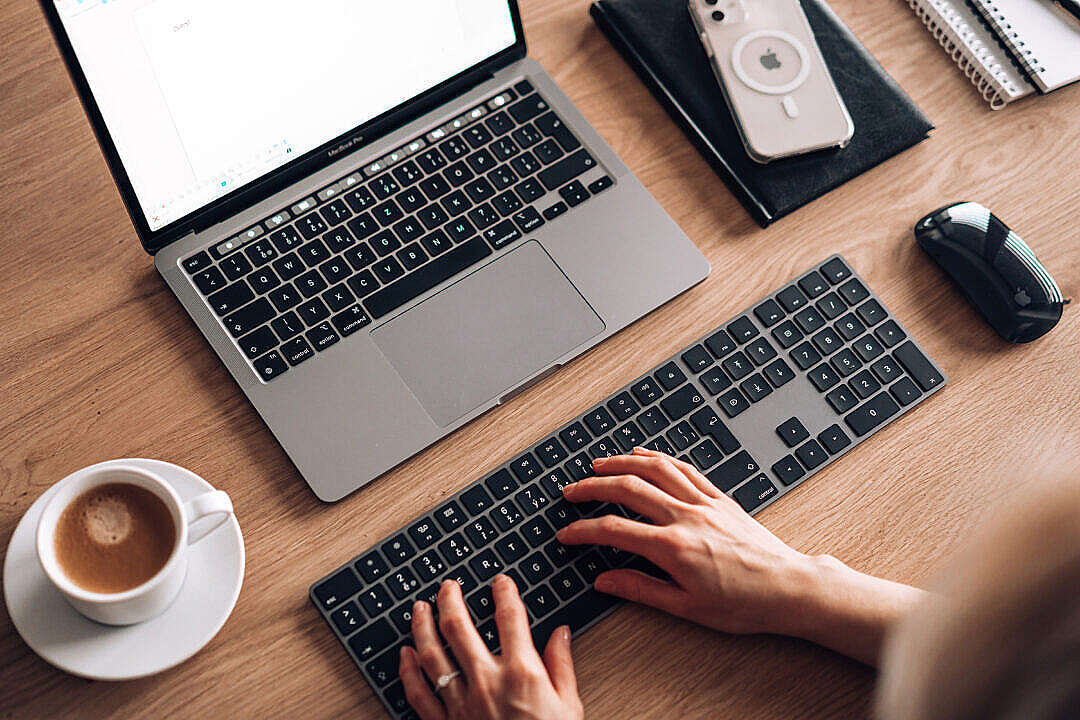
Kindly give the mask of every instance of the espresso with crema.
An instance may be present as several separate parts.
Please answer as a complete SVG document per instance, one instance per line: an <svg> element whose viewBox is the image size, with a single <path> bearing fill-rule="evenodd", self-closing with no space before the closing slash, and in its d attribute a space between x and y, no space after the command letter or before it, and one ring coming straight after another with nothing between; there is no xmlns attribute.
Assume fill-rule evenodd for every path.
<svg viewBox="0 0 1080 720"><path fill-rule="evenodd" d="M62 570L73 583L85 590L98 593L118 593L137 587L153 577L168 561L176 543L176 529L170 508L154 493L134 484L118 482L103 484L88 490L77 497L61 513L54 534L56 558Z"/></svg>

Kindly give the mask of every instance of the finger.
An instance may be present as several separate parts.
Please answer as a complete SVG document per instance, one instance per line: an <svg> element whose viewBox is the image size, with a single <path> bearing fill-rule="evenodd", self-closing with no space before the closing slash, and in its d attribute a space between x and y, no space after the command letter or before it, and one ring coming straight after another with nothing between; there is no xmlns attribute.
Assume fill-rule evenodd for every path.
<svg viewBox="0 0 1080 720"><path fill-rule="evenodd" d="M675 584L658 579L636 570L620 569L601 573L593 584L598 591L617 596L630 601L650 606L678 616L685 616L690 598L689 594Z"/></svg>
<svg viewBox="0 0 1080 720"><path fill-rule="evenodd" d="M468 678L475 678L491 660L491 653L481 639L471 618L466 609L459 584L453 580L446 580L440 589L437 598L439 613L439 628L443 637L448 643L456 661Z"/></svg>
<svg viewBox="0 0 1080 720"><path fill-rule="evenodd" d="M492 586L495 609L495 619L499 634L500 644L504 657L522 653L527 655L530 651L536 655L529 627L525 608L522 602L515 583L512 579L504 575L497 575L494 580Z"/></svg>
<svg viewBox="0 0 1080 720"><path fill-rule="evenodd" d="M578 520L559 530L556 535L559 541L567 545L580 545L585 544L608 545L645 557L655 564L665 569L670 560L667 550L668 544L662 541L666 529L644 523L630 520L617 515L605 515L600 517Z"/></svg>
<svg viewBox="0 0 1080 720"><path fill-rule="evenodd" d="M613 456L600 463L594 462L594 469L597 475L629 474L636 475L674 498L691 503L698 503L702 501L702 493L689 479L670 462L671 458L663 455L647 456L637 454Z"/></svg>
<svg viewBox="0 0 1080 720"><path fill-rule="evenodd" d="M553 632L548 642L543 655L543 660L556 692L565 699L578 696L578 689L571 651L570 631L568 626L561 626Z"/></svg>
<svg viewBox="0 0 1080 720"><path fill-rule="evenodd" d="M439 677L453 672L455 667L443 647L435 625L432 609L426 602L416 602L413 608L412 630L420 665L430 681L437 686ZM446 688L439 690L443 700L452 705L460 701L462 697L464 681L455 678Z"/></svg>
<svg viewBox="0 0 1080 720"><path fill-rule="evenodd" d="M657 457L665 459L675 466L697 489L709 497L716 498L723 496L723 493L694 466L684 461L650 449L637 447L633 450L634 455L649 457Z"/></svg>
<svg viewBox="0 0 1080 720"><path fill-rule="evenodd" d="M612 502L623 506L660 524L667 524L677 519L682 503L652 484L635 475L597 475L563 487L563 494L566 499L574 503L590 501Z"/></svg>
<svg viewBox="0 0 1080 720"><path fill-rule="evenodd" d="M406 698L413 709L423 720L446 720L447 716L445 709L441 702L432 691L423 678L416 651L410 647L402 647L399 665L399 672Z"/></svg>

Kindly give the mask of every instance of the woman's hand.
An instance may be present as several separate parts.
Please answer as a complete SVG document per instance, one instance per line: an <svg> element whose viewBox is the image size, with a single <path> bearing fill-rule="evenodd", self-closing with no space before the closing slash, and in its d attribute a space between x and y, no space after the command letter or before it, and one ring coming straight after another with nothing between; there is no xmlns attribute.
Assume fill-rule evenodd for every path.
<svg viewBox="0 0 1080 720"><path fill-rule="evenodd" d="M614 546L646 558L669 574L671 581L660 580L636 570L618 569L601 573L594 582L597 590L642 603L712 628L731 633L772 633L794 635L823 644L870 664L875 663L886 628L918 597L919 590L857 573L829 556L810 557L792 549L752 518L691 465L654 451L636 448L633 455L620 455L593 461L597 475L564 487L564 497L571 502L599 501L616 503L649 519L644 523L614 515L578 520L557 532L558 539L567 545L592 544Z"/></svg>
<svg viewBox="0 0 1080 720"><path fill-rule="evenodd" d="M437 597L439 616L437 632L432 609L427 603L417 602L413 609L412 630L416 648L406 647L401 651L400 674L408 702L423 720L582 720L584 712L579 698L570 647L570 630L564 626L554 631L541 658L534 646L525 609L513 580L502 574L493 579L492 589L501 653L494 656L484 644L467 611L458 583L452 580L444 582ZM452 674L456 669L461 672L435 694L424 680L424 674L437 688L440 678ZM450 646L452 657L445 651L438 631Z"/></svg>

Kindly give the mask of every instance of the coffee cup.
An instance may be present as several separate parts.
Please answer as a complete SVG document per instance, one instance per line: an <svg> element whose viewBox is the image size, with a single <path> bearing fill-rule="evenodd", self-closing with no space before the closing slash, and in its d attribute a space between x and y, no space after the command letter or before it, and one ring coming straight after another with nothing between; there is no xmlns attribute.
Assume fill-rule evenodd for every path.
<svg viewBox="0 0 1080 720"><path fill-rule="evenodd" d="M109 625L128 625L151 619L166 610L179 593L186 576L189 548L232 518L233 508L229 496L221 490L208 491L186 502L164 479L140 466L110 464L106 467L90 466L63 479L45 507L36 530L37 555L47 577L76 611L91 619Z"/></svg>

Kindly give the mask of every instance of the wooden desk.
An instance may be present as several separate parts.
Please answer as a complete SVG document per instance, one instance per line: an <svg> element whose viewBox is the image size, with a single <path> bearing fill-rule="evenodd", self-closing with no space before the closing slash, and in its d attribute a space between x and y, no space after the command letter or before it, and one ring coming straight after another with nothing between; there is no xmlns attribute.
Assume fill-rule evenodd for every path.
<svg viewBox="0 0 1080 720"><path fill-rule="evenodd" d="M836 11L938 126L932 138L763 231L746 214L589 20L584 1L524 0L522 5L531 51L713 263L709 279L534 387L337 505L317 502L141 251L36 3L3 3L0 19L6 39L0 54L0 299L0 542L5 547L21 514L49 485L76 468L115 457L156 457L185 465L232 495L246 539L248 572L235 612L217 637L195 658L157 677L126 683L87 682L58 672L33 654L15 632L5 611L0 620L0 717L13 718L101 716L383 718L382 708L307 600L308 583L502 460L507 449L523 447L834 250L845 254L951 376L951 387L760 516L760 520L800 551L834 554L860 569L916 584L927 580L975 519L1032 480L1049 458L1080 457L1080 308L1072 307L1054 333L1028 346L1006 346L914 244L910 229L918 216L950 200L977 199L995 209L1028 240L1070 296L1080 295L1080 230L1075 217L1080 177L1080 86L992 113L903 3L835 0ZM625 607L575 643L575 658L589 718L856 718L868 716L875 676L871 670L818 647L784 638L724 636L638 607Z"/></svg>

